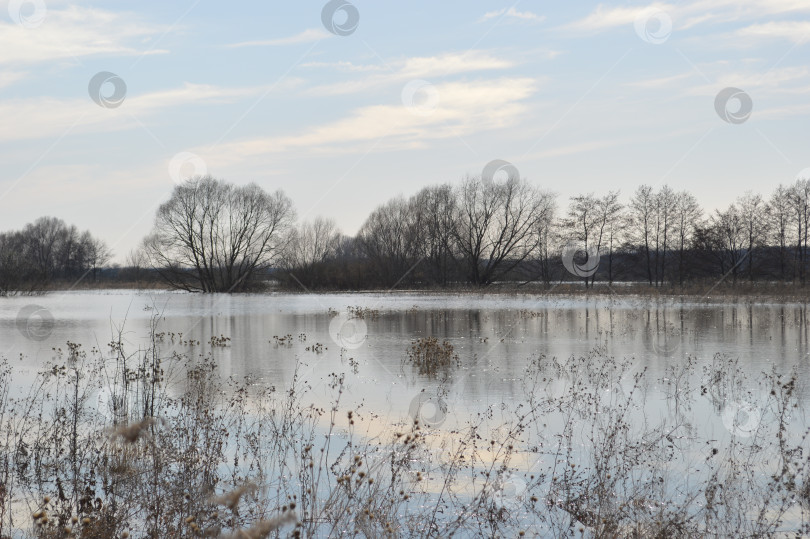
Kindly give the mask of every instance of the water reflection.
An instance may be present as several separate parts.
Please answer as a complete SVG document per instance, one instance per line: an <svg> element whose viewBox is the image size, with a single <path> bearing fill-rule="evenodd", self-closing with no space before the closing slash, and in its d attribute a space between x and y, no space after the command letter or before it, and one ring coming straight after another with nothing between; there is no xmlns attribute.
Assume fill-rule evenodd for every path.
<svg viewBox="0 0 810 539"><path fill-rule="evenodd" d="M412 340L429 335L452 343L462 365L450 375L450 382L463 389L462 400L467 407L494 401L510 401L530 357L541 355L564 358L582 355L601 346L609 356L631 358L652 377L661 377L666 367L691 357L700 363L710 363L717 352L738 359L740 366L753 374L776 368L784 372L797 365L801 374L800 387L806 389L808 341L807 304L756 303L748 301L707 303L615 297L589 299L483 295L473 296L404 294L396 295L239 295L231 296L125 292L101 293L60 293L34 299L53 316L54 326L46 340L32 339L16 327L17 312L34 302L29 298L11 298L0 300L0 352L7 358L20 358L14 365L21 370L38 368L52 357L52 349L71 341L102 348L119 327L124 327L124 338L131 344L144 345L151 317L157 317L160 329L203 344L220 335L232 338L229 345L212 350L223 374L239 377L255 376L281 384L290 380L299 361L309 373L350 372L350 361L358 372L354 384L360 387L363 399L383 405L392 389L412 393L438 383L402 365ZM365 320L368 336L361 347L340 353L340 346L329 337L330 309L339 312L350 306L379 309L381 315ZM279 347L272 337L285 335L304 336L306 340ZM166 343L178 351L197 353L194 346ZM305 350L321 343L320 354Z"/></svg>

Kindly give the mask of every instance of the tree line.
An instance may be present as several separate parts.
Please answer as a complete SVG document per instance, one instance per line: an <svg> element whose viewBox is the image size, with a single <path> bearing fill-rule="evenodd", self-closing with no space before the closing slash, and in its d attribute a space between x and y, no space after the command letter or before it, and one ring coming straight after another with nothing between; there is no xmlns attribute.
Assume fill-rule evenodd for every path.
<svg viewBox="0 0 810 539"><path fill-rule="evenodd" d="M110 261L112 253L103 241L92 236L89 231L80 232L76 226L67 224L59 218L43 217L26 225L20 230L0 233L0 295L15 291L32 291L46 287L55 281L74 280L84 278L95 279L99 270Z"/></svg>
<svg viewBox="0 0 810 539"><path fill-rule="evenodd" d="M598 281L624 281L645 282L651 286L683 285L689 282L726 279L730 283L767 280L804 285L807 277L808 235L810 228L810 181L801 178L792 185L781 185L767 198L752 192L743 193L726 208L706 213L693 194L666 186L640 185L624 203L618 191L572 196L565 207L559 208L556 196L533 186L525 179L511 178L501 181L465 178L459 185L428 186L410 198L397 197L374 210L354 239L341 236L333 222L321 219L299 225L298 247L310 255L289 261L287 269L299 285L354 288L405 285L445 286L455 283L483 286L499 281L551 283L581 279L587 287ZM574 271L566 267L565 256L573 258Z"/></svg>
<svg viewBox="0 0 810 539"><path fill-rule="evenodd" d="M575 195L561 208L556 195L514 174L504 178L466 177L456 184L429 185L410 197L397 196L374 209L355 236L343 235L334 220L320 217L298 223L293 203L281 190L270 194L255 184L238 186L210 177L198 177L176 186L171 198L158 209L152 233L129 256L124 267L113 273L119 279L158 277L172 287L189 291L230 292L253 290L271 280L282 286L304 290L415 287L486 286L501 282L550 284L561 281L580 281L591 287L597 282L643 281L651 286L679 286L698 281L775 281L800 285L806 284L810 222L810 179L803 178L790 185L780 185L767 197L751 192L743 193L725 208L707 213L691 193L664 186L641 185L623 202L619 191ZM43 218L19 231L0 235L0 274L6 290L27 279L40 284L56 277L73 277L101 267L111 256L104 244L54 218Z"/></svg>

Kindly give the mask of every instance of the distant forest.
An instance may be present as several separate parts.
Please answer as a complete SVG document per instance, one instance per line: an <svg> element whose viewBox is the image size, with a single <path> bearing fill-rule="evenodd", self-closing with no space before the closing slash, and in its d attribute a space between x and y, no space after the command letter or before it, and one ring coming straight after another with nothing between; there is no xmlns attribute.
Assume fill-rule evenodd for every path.
<svg viewBox="0 0 810 539"><path fill-rule="evenodd" d="M158 209L152 231L121 265L109 265L113 254L103 241L56 218L43 217L17 231L0 233L0 294L80 286L161 286L198 292L242 292L277 287L300 290L483 287L496 283L552 285L561 281L576 281L588 288L596 283L642 282L655 287L722 281L731 285L769 281L804 287L808 271L808 231L810 227L810 179L799 179L792 185L781 185L766 196L746 191L724 209L706 213L691 193L642 184L623 204L618 191L574 196L561 208L555 194L519 177L500 179L465 177L460 183L428 186L409 198L396 197L373 210L355 237L344 235L333 220L319 217L299 223L291 200L281 190L270 194L255 184L240 186L209 177L199 177L176 186L170 199Z"/></svg>

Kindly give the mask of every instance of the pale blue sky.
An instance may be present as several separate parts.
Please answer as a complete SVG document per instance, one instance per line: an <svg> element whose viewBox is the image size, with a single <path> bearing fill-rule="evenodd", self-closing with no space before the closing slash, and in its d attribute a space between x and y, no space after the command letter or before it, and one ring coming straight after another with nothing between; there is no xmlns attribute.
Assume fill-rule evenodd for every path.
<svg viewBox="0 0 810 539"><path fill-rule="evenodd" d="M411 195L427 184L458 181L466 174L478 174L491 159L508 159L527 179L558 193L561 207L572 194L621 189L624 201L641 182L691 190L708 210L726 205L749 188L767 195L778 183L789 183L810 165L810 3L806 0L706 0L665 3L631 2L390 2L352 1L360 18L355 31L343 37L328 32L321 21L323 2L106 1L90 2L0 0L0 230L17 228L41 215L54 215L102 237L115 249L118 261L148 233L156 206L168 198L174 183L169 170L174 156L194 153L212 175L238 183L255 182L269 190L282 189L294 200L300 217L333 216L346 234L354 234L373 207L398 194ZM737 87L752 97L753 111L743 123L725 123L715 110L715 96L726 87ZM104 108L89 97L88 83L100 71L115 73L126 85L126 96L117 108ZM107 84L98 101L112 93Z"/></svg>

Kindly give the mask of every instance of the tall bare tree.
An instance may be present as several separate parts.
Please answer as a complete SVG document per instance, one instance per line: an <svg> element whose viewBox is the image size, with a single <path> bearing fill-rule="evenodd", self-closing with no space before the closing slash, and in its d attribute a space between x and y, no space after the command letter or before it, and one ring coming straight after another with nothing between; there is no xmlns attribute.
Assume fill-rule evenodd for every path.
<svg viewBox="0 0 810 539"><path fill-rule="evenodd" d="M593 193L571 196L566 218L561 222L563 228L570 232L572 239L580 243L579 247L583 248L580 252L597 254L600 247L596 238L598 225L598 200ZM586 289L589 285L589 278L585 276L584 281Z"/></svg>
<svg viewBox="0 0 810 539"><path fill-rule="evenodd" d="M343 237L334 220L316 216L313 220L304 222L291 230L291 235L283 254L280 265L287 270L287 274L292 280L308 289L329 286L332 279L328 278L326 265L334 264L340 250Z"/></svg>
<svg viewBox="0 0 810 539"><path fill-rule="evenodd" d="M747 264L749 281L753 282L754 278L754 262L756 250L765 243L767 230L767 224L765 212L766 206L760 194L755 194L749 191L737 198L736 205L741 220L744 228L747 253Z"/></svg>
<svg viewBox="0 0 810 539"><path fill-rule="evenodd" d="M592 192L582 195L571 196L566 217L561 220L561 226L569 234L568 241L574 241L578 243L577 253L588 253L588 256L594 255L599 256L601 237L601 227L599 211L599 200ZM586 289L592 281L586 276L584 281Z"/></svg>
<svg viewBox="0 0 810 539"><path fill-rule="evenodd" d="M683 191L677 194L674 209L674 229L676 237L678 253L678 281L681 286L684 284L684 280L686 269L685 259L686 255L686 251L695 233L696 227L700 220L702 215L702 211L696 198L690 193Z"/></svg>
<svg viewBox="0 0 810 539"><path fill-rule="evenodd" d="M794 270L794 281L797 277L803 286L806 279L806 263L808 236L808 228L810 225L810 179L799 178L790 190L790 199L793 212L794 224L796 232L795 237L796 244Z"/></svg>
<svg viewBox="0 0 810 539"><path fill-rule="evenodd" d="M641 185L636 191L630 201L628 219L631 234L630 241L641 249L649 284L653 286L653 262L651 254L651 247L656 241L655 236L656 232L655 225L657 217L657 199L651 186Z"/></svg>
<svg viewBox="0 0 810 539"><path fill-rule="evenodd" d="M23 234L28 252L35 271L46 281L50 279L59 266L61 255L60 251L64 251L64 243L68 235L67 228L62 220L52 217L42 217L24 227Z"/></svg>
<svg viewBox="0 0 810 539"><path fill-rule="evenodd" d="M304 268L325 262L336 256L341 239L341 233L334 220L322 217L317 217L312 220L304 222L292 230L292 235L284 254L284 265L293 269Z"/></svg>
<svg viewBox="0 0 810 539"><path fill-rule="evenodd" d="M554 196L531 185L525 179L510 177L503 181L474 177L465 179L460 186L458 196L458 224L456 234L457 245L465 263L469 282L480 286L487 285L504 276L528 259L537 249L539 240L538 235L539 223L554 211Z"/></svg>
<svg viewBox="0 0 810 539"><path fill-rule="evenodd" d="M603 253L607 255L607 260L606 269L609 283L613 283L613 267L614 245L623 228L623 221L621 218L621 213L623 208L622 204L618 202L619 195L619 191L611 191L597 200L597 251L601 254ZM595 281L596 273L592 277L592 283Z"/></svg>
<svg viewBox="0 0 810 539"><path fill-rule="evenodd" d="M790 189L780 184L772 194L767 206L767 227L770 231L770 235L769 242L774 243L778 246L779 252L779 271L780 279L784 282L787 277L786 269L788 248L790 240L789 231L791 216L791 198Z"/></svg>
<svg viewBox="0 0 810 539"><path fill-rule="evenodd" d="M418 249L418 232L414 207L402 197L396 197L373 211L361 228L358 234L358 243L373 267L378 283L387 286L392 286L408 278L419 260Z"/></svg>
<svg viewBox="0 0 810 539"><path fill-rule="evenodd" d="M547 286L552 282L555 266L552 261L559 260L559 253L557 247L561 245L562 241L559 235L559 227L555 226L556 212L556 202L553 194L547 194L547 200L548 208L542 212L542 216L537 222L537 232L538 244L536 252L534 256L535 262L534 267L531 271L529 278L533 280L539 277Z"/></svg>
<svg viewBox="0 0 810 539"><path fill-rule="evenodd" d="M740 271L740 266L744 260L751 253L746 250L746 229L744 220L740 210L737 205L731 204L725 211L717 210L710 220L712 232L719 250L718 257L720 264L720 272L723 276L730 271L732 276L732 282L736 283Z"/></svg>
<svg viewBox="0 0 810 539"><path fill-rule="evenodd" d="M33 262L26 254L26 242L23 234L19 231L0 233L0 297L17 292L27 292L42 284L35 278Z"/></svg>
<svg viewBox="0 0 810 539"><path fill-rule="evenodd" d="M443 286L447 285L457 264L457 253L455 247L455 237L458 224L457 204L454 191L449 184L425 187L412 198L411 203L414 210L418 237L416 247L425 262L431 280L438 284Z"/></svg>
<svg viewBox="0 0 810 539"><path fill-rule="evenodd" d="M280 191L270 194L255 184L238 186L208 176L195 178L175 187L170 200L159 207L152 234L144 240L144 248L152 265L172 286L189 291L214 292L241 291L247 289L255 278L275 264L290 237L289 231L294 218L294 211L290 199Z"/></svg>
<svg viewBox="0 0 810 539"><path fill-rule="evenodd" d="M667 261L673 225L675 220L675 209L677 201L677 194L668 186L664 184L656 195L656 216L655 257L656 267L655 272L656 280L656 284L662 284L666 278Z"/></svg>

